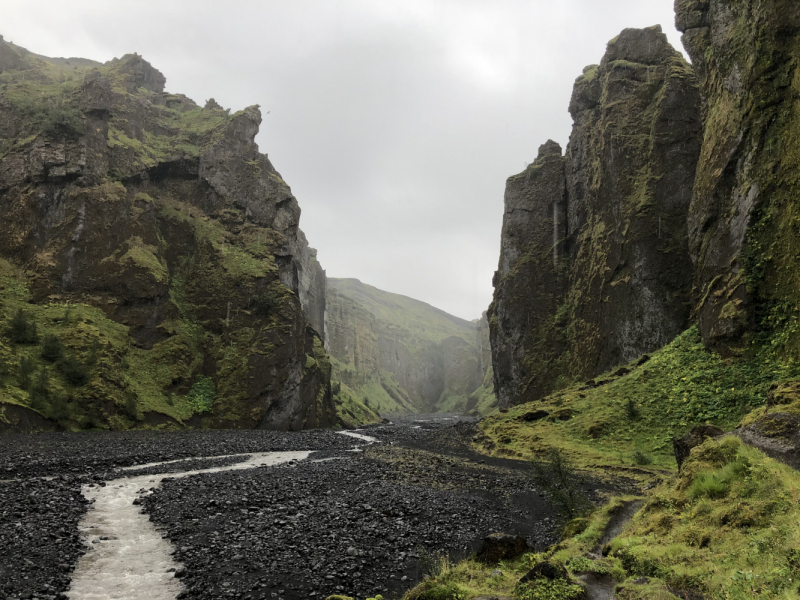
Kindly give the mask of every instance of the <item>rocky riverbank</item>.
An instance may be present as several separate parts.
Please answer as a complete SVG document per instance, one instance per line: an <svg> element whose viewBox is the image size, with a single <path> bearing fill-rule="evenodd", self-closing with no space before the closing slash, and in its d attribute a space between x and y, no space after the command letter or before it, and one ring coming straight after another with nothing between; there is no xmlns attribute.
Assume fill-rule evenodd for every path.
<svg viewBox="0 0 800 600"><path fill-rule="evenodd" d="M475 551L486 534L498 531L522 535L540 549L554 541L554 514L543 496L530 486L524 462L482 458L468 449L476 421L438 416L409 417L394 423L373 426L360 432L379 440L372 444L330 430L293 433L244 431L158 433L150 432L54 434L3 437L0 442L3 459L2 508L0 512L0 593L8 600L67 597L74 567L89 546L80 537L78 525L89 507L80 486L102 487L111 480L152 475L153 492L141 498L142 509L173 546L184 598L323 598L332 593L397 597L421 580L429 560L441 554L463 557ZM199 474L188 477L166 476L159 487L157 475L213 468L224 469L253 453L313 450L308 459L269 467ZM97 539L89 553L105 541Z"/></svg>

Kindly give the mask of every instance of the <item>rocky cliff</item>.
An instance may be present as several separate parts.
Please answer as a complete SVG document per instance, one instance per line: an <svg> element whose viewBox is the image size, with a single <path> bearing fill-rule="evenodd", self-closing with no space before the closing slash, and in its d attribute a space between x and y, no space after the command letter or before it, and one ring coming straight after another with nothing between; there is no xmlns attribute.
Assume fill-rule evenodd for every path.
<svg viewBox="0 0 800 600"><path fill-rule="evenodd" d="M694 71L657 26L646 30L628 29L610 43L600 64L587 67L576 81L569 110L575 122L565 157L552 140L541 147L536 161L507 183L499 269L495 277L495 296L489 311L496 392L501 406L534 400L574 380L589 378L666 344L688 325L691 278L686 217L691 198L701 139L700 99Z"/></svg>
<svg viewBox="0 0 800 600"><path fill-rule="evenodd" d="M787 347L796 357L800 344L797 325L800 261L797 224L800 219L798 204L800 161L800 37L800 5L790 0L745 1L683 0L676 1L677 27L684 32L683 41L698 75L703 101L704 136L693 199L688 219L690 246L695 268L694 304L699 326L705 343L726 353L742 348L761 330L781 330L776 342Z"/></svg>
<svg viewBox="0 0 800 600"><path fill-rule="evenodd" d="M330 386L330 366L324 348L325 274L299 228L300 208L290 189L254 141L262 118L257 105L232 114L210 99L203 108L184 96L165 92L165 77L137 54L101 64L79 59L46 59L0 40L0 291L3 339L0 348L0 399L7 414L32 410L68 427L129 427L137 425L239 427L297 429L331 425L335 419Z"/></svg>
<svg viewBox="0 0 800 600"><path fill-rule="evenodd" d="M333 360L335 381L345 386L355 396L379 412L463 412L474 409L468 406L469 396L481 386L485 372L481 362L489 359L480 351L478 331L476 325L443 312L422 302L376 289L353 279L329 279L326 321L326 346Z"/></svg>

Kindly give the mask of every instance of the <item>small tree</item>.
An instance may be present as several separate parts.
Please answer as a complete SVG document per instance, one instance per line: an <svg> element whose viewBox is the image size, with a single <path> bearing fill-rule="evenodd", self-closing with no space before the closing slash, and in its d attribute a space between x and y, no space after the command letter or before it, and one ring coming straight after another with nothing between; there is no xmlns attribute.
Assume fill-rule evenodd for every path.
<svg viewBox="0 0 800 600"><path fill-rule="evenodd" d="M101 346L99 339L94 339L90 347L90 354L88 359L87 364L92 367L96 366L98 359Z"/></svg>
<svg viewBox="0 0 800 600"><path fill-rule="evenodd" d="M632 399L628 399L626 403L625 408L626 414L630 420L636 420L639 416L639 412L638 408L635 403Z"/></svg>
<svg viewBox="0 0 800 600"><path fill-rule="evenodd" d="M31 389L32 382L32 378L35 368L34 362L31 358L23 356L19 361L18 378L19 387L27 391Z"/></svg>
<svg viewBox="0 0 800 600"><path fill-rule="evenodd" d="M27 314L20 308L11 321L8 332L9 337L14 343L21 344L36 344L39 340L38 333L35 324L31 322Z"/></svg>
<svg viewBox="0 0 800 600"><path fill-rule="evenodd" d="M69 407L67 403L67 400L62 393L56 393L52 398L49 409L49 418L58 422L63 425L65 421L69 420L70 414Z"/></svg>
<svg viewBox="0 0 800 600"><path fill-rule="evenodd" d="M56 362L62 359L64 355L64 347L59 338L52 334L47 334L44 339L43 343L41 357L49 362Z"/></svg>
<svg viewBox="0 0 800 600"><path fill-rule="evenodd" d="M136 395L131 392L126 393L125 407L125 411L127 415L131 420L136 421L140 420L140 416L138 410L138 404Z"/></svg>
<svg viewBox="0 0 800 600"><path fill-rule="evenodd" d="M535 459L531 460L532 472L532 477L534 484L547 494L562 518L566 521L582 516L592 507L587 495L581 487L584 483L583 479L558 448L551 448L545 460Z"/></svg>
<svg viewBox="0 0 800 600"><path fill-rule="evenodd" d="M89 373L87 368L78 360L74 354L68 354L59 364L59 368L69 383L76 386L83 386L89 381Z"/></svg>

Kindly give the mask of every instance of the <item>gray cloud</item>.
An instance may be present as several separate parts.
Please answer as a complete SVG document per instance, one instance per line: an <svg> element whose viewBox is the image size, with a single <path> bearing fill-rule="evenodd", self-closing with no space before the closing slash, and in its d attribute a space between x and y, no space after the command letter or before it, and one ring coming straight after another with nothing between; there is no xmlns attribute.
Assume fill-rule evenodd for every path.
<svg viewBox="0 0 800 600"><path fill-rule="evenodd" d="M194 0L77 0L55 3L50 0L4 0L4 35L8 40L49 56L82 56L103 61L136 50L168 76L167 90L183 93L200 103L211 97L234 110L258 103L266 115L257 141L296 193L303 211L301 224L330 276L359 278L378 287L418 298L464 318L476 318L491 300L491 277L497 265L505 179L534 159L538 146L550 137L565 146L572 123L567 111L572 83L586 65L600 61L607 42L624 28L661 24L676 47L681 47L673 25L672 0L395 0L284 0L211 2Z"/></svg>

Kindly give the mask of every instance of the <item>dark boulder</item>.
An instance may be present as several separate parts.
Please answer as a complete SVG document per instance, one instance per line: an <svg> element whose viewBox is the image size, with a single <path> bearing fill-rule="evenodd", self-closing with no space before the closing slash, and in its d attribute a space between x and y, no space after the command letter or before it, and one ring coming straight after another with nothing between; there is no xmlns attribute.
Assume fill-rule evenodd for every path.
<svg viewBox="0 0 800 600"><path fill-rule="evenodd" d="M533 422L541 420L546 418L551 414L547 411L543 410L537 410L535 411L528 412L521 415L520 419L525 422Z"/></svg>
<svg viewBox="0 0 800 600"><path fill-rule="evenodd" d="M712 425L700 425L695 427L682 438L673 438L673 444L674 452L679 470L690 453L691 449L700 445L709 438L716 438L725 434L724 430Z"/></svg>
<svg viewBox="0 0 800 600"><path fill-rule="evenodd" d="M495 564L501 560L509 560L517 558L531 549L524 537L500 533L489 534L484 540L476 559L485 564Z"/></svg>
<svg viewBox="0 0 800 600"><path fill-rule="evenodd" d="M560 579L564 580L569 579L568 571L562 566L554 563L546 562L541 562L537 564L520 579L519 583L526 583L544 579L551 581Z"/></svg>

